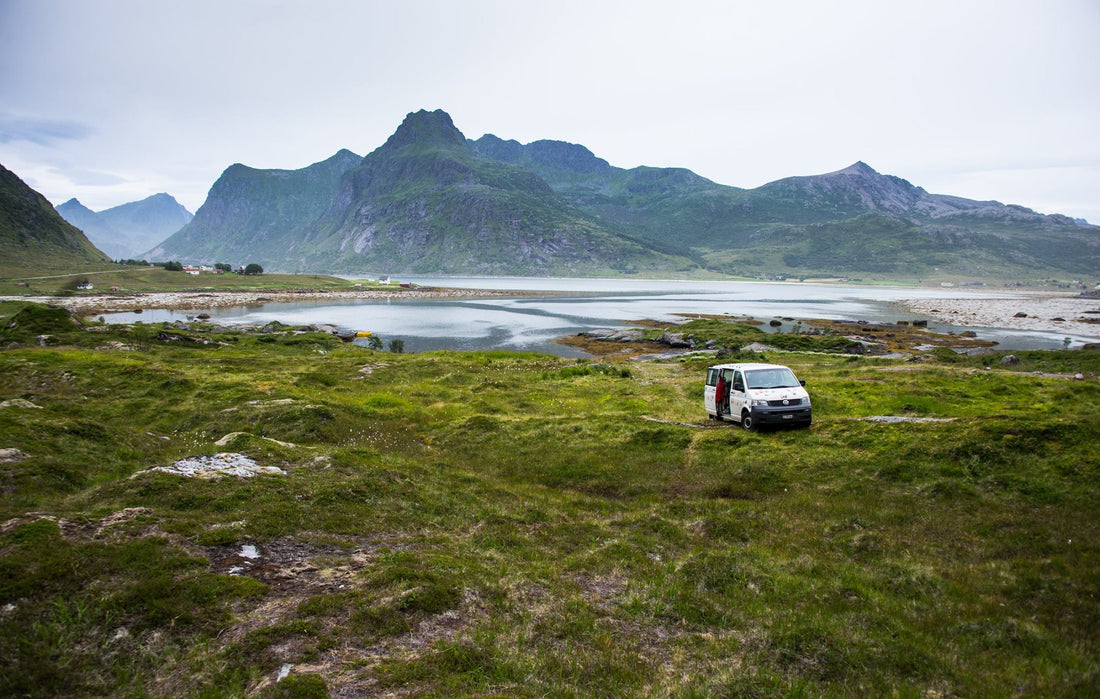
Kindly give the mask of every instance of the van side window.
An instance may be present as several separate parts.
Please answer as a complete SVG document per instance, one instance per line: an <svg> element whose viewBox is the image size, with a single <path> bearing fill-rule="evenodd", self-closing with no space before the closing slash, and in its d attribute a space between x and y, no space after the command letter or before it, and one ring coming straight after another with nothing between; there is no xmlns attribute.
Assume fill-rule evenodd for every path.
<svg viewBox="0 0 1100 699"><path fill-rule="evenodd" d="M717 383L717 379L719 374L718 370L714 369L709 369L707 373L706 382L706 386L715 386Z"/></svg>
<svg viewBox="0 0 1100 699"><path fill-rule="evenodd" d="M745 388L743 377L741 372L737 371L734 376L732 385L733 389L740 392L744 392Z"/></svg>

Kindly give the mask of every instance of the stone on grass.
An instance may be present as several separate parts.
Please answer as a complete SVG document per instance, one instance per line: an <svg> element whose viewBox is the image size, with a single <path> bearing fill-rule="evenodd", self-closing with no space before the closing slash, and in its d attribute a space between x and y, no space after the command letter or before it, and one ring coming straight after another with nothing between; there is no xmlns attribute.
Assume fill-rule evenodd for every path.
<svg viewBox="0 0 1100 699"><path fill-rule="evenodd" d="M285 471L277 467L263 466L247 456L239 453L219 453L212 456L195 456L179 460L168 466L159 466L148 470L206 479L216 479L227 475L248 478L261 474L270 474L285 475Z"/></svg>
<svg viewBox="0 0 1100 699"><path fill-rule="evenodd" d="M0 448L0 464L17 463L31 457L29 455L17 448Z"/></svg>

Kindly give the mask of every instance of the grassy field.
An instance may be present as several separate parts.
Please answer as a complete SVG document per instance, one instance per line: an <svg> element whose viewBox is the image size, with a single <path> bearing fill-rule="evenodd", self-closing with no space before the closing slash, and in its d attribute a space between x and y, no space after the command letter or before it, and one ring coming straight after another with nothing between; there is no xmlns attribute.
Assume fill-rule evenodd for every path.
<svg viewBox="0 0 1100 699"><path fill-rule="evenodd" d="M993 356L967 359L940 352L922 363L815 353L768 353L806 380L816 409L811 430L752 433L708 422L700 404L705 359L606 363L505 352L396 354L364 349L318 333L216 334L145 327L76 326L58 309L6 307L0 325L0 590L0 695L311 696L365 694L555 696L742 696L746 695L1083 696L1100 694L1100 475L1100 352L1015 352L1022 362L1008 370ZM202 479L149 470L182 458L240 453L283 474ZM936 420L886 423L875 415Z"/></svg>

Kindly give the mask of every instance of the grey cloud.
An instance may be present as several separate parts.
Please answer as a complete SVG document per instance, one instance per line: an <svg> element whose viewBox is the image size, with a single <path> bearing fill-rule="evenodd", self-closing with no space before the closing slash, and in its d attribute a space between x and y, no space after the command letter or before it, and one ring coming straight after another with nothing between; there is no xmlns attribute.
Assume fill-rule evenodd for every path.
<svg viewBox="0 0 1100 699"><path fill-rule="evenodd" d="M9 115L0 115L0 143L9 143L19 141L25 141L39 145L48 146L63 140L81 140L87 138L91 133L91 129L81 122L65 120L39 119L17 117Z"/></svg>
<svg viewBox="0 0 1100 699"><path fill-rule="evenodd" d="M76 186L111 186L121 184L129 180L111 173L101 171L84 169L67 169L53 168L52 172L66 179Z"/></svg>

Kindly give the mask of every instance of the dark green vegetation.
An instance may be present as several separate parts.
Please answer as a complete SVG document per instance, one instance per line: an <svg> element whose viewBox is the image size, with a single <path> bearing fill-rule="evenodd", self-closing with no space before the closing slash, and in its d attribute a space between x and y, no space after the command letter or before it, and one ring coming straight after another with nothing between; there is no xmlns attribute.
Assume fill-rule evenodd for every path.
<svg viewBox="0 0 1100 699"><path fill-rule="evenodd" d="M210 262L220 259L255 259L271 270L586 276L599 275L790 277L857 277L863 280L916 280L1092 278L1100 265L1100 229L1057 215L1045 216L1021 207L929 193L900 178L879 174L862 162L830 174L782 179L751 190L720 185L683 168L616 168L579 145L545 140L524 145L490 135L467 141L445 112L411 113L386 143L362 159L346 150L302 170L258 170L235 164L223 173L193 221L152 253L155 257Z"/></svg>
<svg viewBox="0 0 1100 699"><path fill-rule="evenodd" d="M0 166L0 277L21 276L28 273L47 274L54 272L77 272L101 268L108 258L89 241L80 230L65 221L44 197L29 187L13 173Z"/></svg>
<svg viewBox="0 0 1100 699"><path fill-rule="evenodd" d="M994 356L913 363L823 354L768 353L807 380L816 413L812 430L755 433L707 424L700 401L705 357L678 362L594 363L503 352L399 354L375 352L310 332L256 335L77 325L62 310L8 307L0 328L0 695L351 695L402 691L416 695L622 696L717 695L1085 696L1100 693L1099 512L1100 352L1015 352L1021 363L1006 372ZM243 453L286 474L204 481L147 469L218 452ZM942 420L890 424L859 419L881 415ZM272 684L285 663L295 664L288 679ZM1031 374L1085 373L1085 380Z"/></svg>

